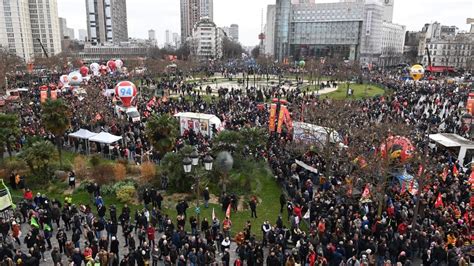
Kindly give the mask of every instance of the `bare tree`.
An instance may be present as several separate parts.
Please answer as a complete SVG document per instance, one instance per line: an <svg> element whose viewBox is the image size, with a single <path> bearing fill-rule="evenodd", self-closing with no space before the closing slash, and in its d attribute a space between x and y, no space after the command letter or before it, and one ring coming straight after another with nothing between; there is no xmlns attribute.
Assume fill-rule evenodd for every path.
<svg viewBox="0 0 474 266"><path fill-rule="evenodd" d="M0 83L0 87L2 87L6 86L9 78L15 71L18 66L22 65L22 59L17 56L4 50L0 47Z"/></svg>

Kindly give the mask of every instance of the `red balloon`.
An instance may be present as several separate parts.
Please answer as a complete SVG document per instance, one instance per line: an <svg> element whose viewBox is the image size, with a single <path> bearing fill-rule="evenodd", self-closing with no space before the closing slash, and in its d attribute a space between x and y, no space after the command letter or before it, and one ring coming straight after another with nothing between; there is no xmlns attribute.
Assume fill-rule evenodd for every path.
<svg viewBox="0 0 474 266"><path fill-rule="evenodd" d="M89 68L86 66L82 66L80 69L80 74L84 77L86 77L89 72Z"/></svg>
<svg viewBox="0 0 474 266"><path fill-rule="evenodd" d="M107 67L109 68L111 72L114 72L116 69L116 65L115 61L111 60L110 59L107 63Z"/></svg>
<svg viewBox="0 0 474 266"><path fill-rule="evenodd" d="M415 149L410 140L405 137L399 136L390 136L385 142L381 144L380 149L382 157L390 156L390 158L395 159L399 158L401 162L403 162L411 158L412 158Z"/></svg>
<svg viewBox="0 0 474 266"><path fill-rule="evenodd" d="M137 93L137 89L135 85L132 82L128 81L123 81L118 83L115 87L115 97L116 97L121 100L123 108L124 107L130 107L133 100L136 97Z"/></svg>

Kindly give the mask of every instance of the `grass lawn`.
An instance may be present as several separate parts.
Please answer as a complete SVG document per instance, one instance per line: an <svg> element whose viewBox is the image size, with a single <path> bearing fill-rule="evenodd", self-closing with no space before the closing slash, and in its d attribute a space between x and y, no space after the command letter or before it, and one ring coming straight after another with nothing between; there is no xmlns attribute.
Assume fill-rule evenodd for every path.
<svg viewBox="0 0 474 266"><path fill-rule="evenodd" d="M347 84L340 84L337 91L322 95L322 97L326 97L338 100L349 99L359 99L370 98L379 95L385 95L385 90L381 87L375 85L369 84L352 84L348 85L353 89L353 95L349 97L346 96Z"/></svg>
<svg viewBox="0 0 474 266"><path fill-rule="evenodd" d="M257 219L251 218L251 214L250 209L236 212L231 211L231 219L233 224L231 234L233 236L244 229L246 223L249 219L252 225L252 232L259 238L261 238L261 226L266 219L274 225L279 214L279 198L281 193L281 189L274 179L274 178L265 162L252 162L252 169L247 169L247 172L242 172L242 169L236 169L233 172L234 175L248 175L252 177L251 184L251 191L242 191L242 188L236 186L228 188L228 192L234 192L237 194L244 194L248 196L255 195L259 200L257 207ZM200 201L200 207L201 211L200 216L201 222L205 217L211 222L213 207L216 215L222 223L225 217L225 213L220 204L209 204L209 208L204 208L204 202ZM176 217L176 202L164 201L165 212L172 217ZM188 219L193 215L196 216L194 211L196 206L196 201L188 202L190 207L187 211ZM283 220L285 225L287 214L284 210ZM187 230L190 230L188 221L187 222ZM211 192L213 184L210 184Z"/></svg>

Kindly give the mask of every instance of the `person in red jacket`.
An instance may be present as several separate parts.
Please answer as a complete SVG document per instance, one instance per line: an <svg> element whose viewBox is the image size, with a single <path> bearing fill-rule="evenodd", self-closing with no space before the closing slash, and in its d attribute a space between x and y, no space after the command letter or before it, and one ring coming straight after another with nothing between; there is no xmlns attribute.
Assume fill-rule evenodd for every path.
<svg viewBox="0 0 474 266"><path fill-rule="evenodd" d="M28 201L32 201L33 199L33 194L32 192L28 187L24 193L23 198Z"/></svg>
<svg viewBox="0 0 474 266"><path fill-rule="evenodd" d="M299 218L301 220L302 215L302 211L300 206L299 205L295 205L293 209L293 214Z"/></svg>
<svg viewBox="0 0 474 266"><path fill-rule="evenodd" d="M155 228L150 224L147 229L146 231L149 243L153 248L155 245Z"/></svg>
<svg viewBox="0 0 474 266"><path fill-rule="evenodd" d="M316 256L317 258L315 251L311 248L308 255L307 256L307 261L309 264L309 266L314 266L316 261Z"/></svg>

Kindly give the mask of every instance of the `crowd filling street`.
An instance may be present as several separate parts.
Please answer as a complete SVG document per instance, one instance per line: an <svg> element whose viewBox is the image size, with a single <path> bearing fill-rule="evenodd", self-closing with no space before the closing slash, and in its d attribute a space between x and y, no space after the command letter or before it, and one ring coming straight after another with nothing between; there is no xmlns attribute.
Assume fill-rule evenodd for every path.
<svg viewBox="0 0 474 266"><path fill-rule="evenodd" d="M91 196L88 202L73 205L70 197L60 199L48 198L48 191L32 191L27 181L18 182L13 174L9 183L12 190L21 190L24 198L15 204L22 214L21 219L0 218L0 265L200 265L311 265L460 265L473 265L473 252L474 201L471 168L466 162L457 161L457 154L430 146L429 133L454 133L469 139L471 134L470 125L463 122L470 85L443 77L418 81L406 80L407 72L395 70L362 70L361 79L385 87L389 93L364 99L348 99L343 106L352 112L344 123L350 126L338 133L347 147L354 145L349 128L380 125L403 124L408 130L403 135L412 142L415 149L423 152L433 167L422 172L431 180L418 188L419 193L408 193L407 188L392 184L378 190L362 186L360 193L347 193L347 183L354 170L340 166L350 157L348 148L330 154L331 162L327 162L327 156L313 147L300 155L294 155L291 132L271 133L265 146L255 150L245 149L246 156L267 161L282 190L279 200L274 206L274 212L280 214L277 220L268 220L261 224L249 224L243 229L232 225L232 217L196 220L187 201L178 202L175 216L164 214L162 201L167 187L151 187L143 192L140 210L135 212L125 205L121 210L102 198L101 186L93 183L87 189ZM89 95L79 96L67 90L59 95L73 111L70 133L81 128L96 132L100 130L122 137L124 141L110 148L91 145L90 152L104 154L113 159L121 158L139 164L148 159L157 163L160 159L145 135L146 120L153 114L188 112L213 114L222 121L223 129L237 131L247 127L269 128L269 110L261 104L276 99L286 99L294 120L299 120L297 113L304 108L330 109L335 101L313 91L305 91L299 88L283 89L277 84L255 88L249 82L213 91L205 86L185 81L186 74L167 75L163 80L144 75L136 79L140 94L135 103L141 116L140 122L119 122L111 99L101 94L126 78L121 74L92 77L80 87L98 90L97 98ZM21 136L15 140L19 151L29 135L52 140L56 138L41 124L40 81L19 74L9 80L9 86L29 88L18 104L4 106L6 112L18 112L21 116ZM202 153L213 148L209 138L191 131L178 138L175 150L189 143ZM206 72L226 76L232 73L238 79L245 69L228 69L217 65ZM64 135L64 145L78 152L86 151L83 143ZM234 215L247 215L249 221L260 216L258 203L251 201L249 210ZM236 201L231 195L221 194L219 201L223 210ZM265 71L278 77L285 72L275 67ZM404 166L416 177L419 164ZM366 148L375 152L379 146L367 140ZM331 77L337 69L329 68L320 74ZM347 83L333 79L321 87ZM207 190L201 195L202 202L208 202L210 196ZM250 226L261 228L261 234L252 234ZM59 76L50 74L50 83L57 83ZM368 191L372 200L362 200ZM71 171L70 186L76 182ZM101 110L90 110L100 105Z"/></svg>

